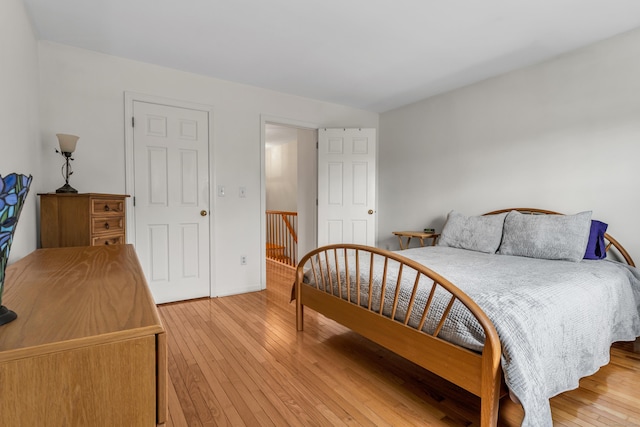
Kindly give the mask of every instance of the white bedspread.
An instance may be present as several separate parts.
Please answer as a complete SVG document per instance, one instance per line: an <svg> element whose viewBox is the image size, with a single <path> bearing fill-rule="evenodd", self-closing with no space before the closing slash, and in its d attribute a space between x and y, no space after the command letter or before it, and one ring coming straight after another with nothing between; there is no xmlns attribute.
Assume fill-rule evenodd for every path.
<svg viewBox="0 0 640 427"><path fill-rule="evenodd" d="M549 398L559 393L578 387L579 379L592 374L609 362L611 344L616 341L631 341L640 335L640 271L617 262L584 260L580 262L542 260L504 255L494 255L445 247L427 247L406 250L398 253L431 268L468 294L484 311L495 325L503 346L502 363L506 383L511 391L521 402L525 411L523 426L552 426ZM448 320L440 336L475 350L481 350L484 340L484 334L475 320L470 320L470 314L461 304L452 312L453 322ZM400 298L404 303L399 306L396 318L404 318L413 280L405 277L401 289ZM396 285L390 281L387 285L385 301L391 299ZM441 310L447 302L443 300L434 302L433 310ZM367 260L361 260L363 274L368 276ZM361 293L363 306L367 303L367 292L363 289ZM380 264L373 274L380 280L382 272ZM388 278L397 276L391 263ZM390 304L385 303L385 314L390 315ZM424 301L427 296L426 290L417 298ZM419 321L412 316L410 324L417 325ZM433 325L426 324L424 330L433 330ZM374 307L380 302L373 300Z"/></svg>

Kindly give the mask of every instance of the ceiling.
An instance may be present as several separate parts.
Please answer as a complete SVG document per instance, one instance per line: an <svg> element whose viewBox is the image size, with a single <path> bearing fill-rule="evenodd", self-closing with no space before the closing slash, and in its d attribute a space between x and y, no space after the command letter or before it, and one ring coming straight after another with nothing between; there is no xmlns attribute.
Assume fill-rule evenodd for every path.
<svg viewBox="0 0 640 427"><path fill-rule="evenodd" d="M550 58L640 26L640 0L242 0L24 0L40 39L51 41L254 86L377 112L382 112Z"/></svg>

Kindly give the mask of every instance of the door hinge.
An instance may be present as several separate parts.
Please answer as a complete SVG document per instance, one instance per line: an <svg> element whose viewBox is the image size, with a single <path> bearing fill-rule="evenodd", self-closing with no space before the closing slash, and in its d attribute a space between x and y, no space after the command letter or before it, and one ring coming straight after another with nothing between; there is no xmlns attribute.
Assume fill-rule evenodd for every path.
<svg viewBox="0 0 640 427"><path fill-rule="evenodd" d="M135 208L136 202L136 198L134 195L133 200L133 205Z"/></svg>
<svg viewBox="0 0 640 427"><path fill-rule="evenodd" d="M316 142L316 149L319 149L319 142Z"/></svg>
<svg viewBox="0 0 640 427"><path fill-rule="evenodd" d="M135 120L133 116L132 115L131 122L131 126L134 127L135 125Z"/></svg>

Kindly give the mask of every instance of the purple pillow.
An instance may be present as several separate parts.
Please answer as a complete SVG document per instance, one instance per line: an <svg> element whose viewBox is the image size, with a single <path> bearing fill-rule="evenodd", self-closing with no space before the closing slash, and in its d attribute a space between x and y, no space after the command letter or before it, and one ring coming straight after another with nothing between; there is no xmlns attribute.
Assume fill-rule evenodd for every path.
<svg viewBox="0 0 640 427"><path fill-rule="evenodd" d="M606 255L604 236L608 226L608 224L595 220L591 221L590 233L584 257L584 259L604 259Z"/></svg>

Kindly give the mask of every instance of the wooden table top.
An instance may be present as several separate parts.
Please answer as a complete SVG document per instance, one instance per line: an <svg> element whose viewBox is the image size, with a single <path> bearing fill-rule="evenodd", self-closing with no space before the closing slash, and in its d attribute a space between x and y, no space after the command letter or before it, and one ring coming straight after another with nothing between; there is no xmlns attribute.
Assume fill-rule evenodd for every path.
<svg viewBox="0 0 640 427"><path fill-rule="evenodd" d="M410 237L426 238L439 236L439 233L427 233L420 231L393 231L392 233L397 236Z"/></svg>
<svg viewBox="0 0 640 427"><path fill-rule="evenodd" d="M108 342L163 332L163 327L132 244L105 246L38 249L7 268L3 304L17 313L18 319L0 327L0 361Z"/></svg>

